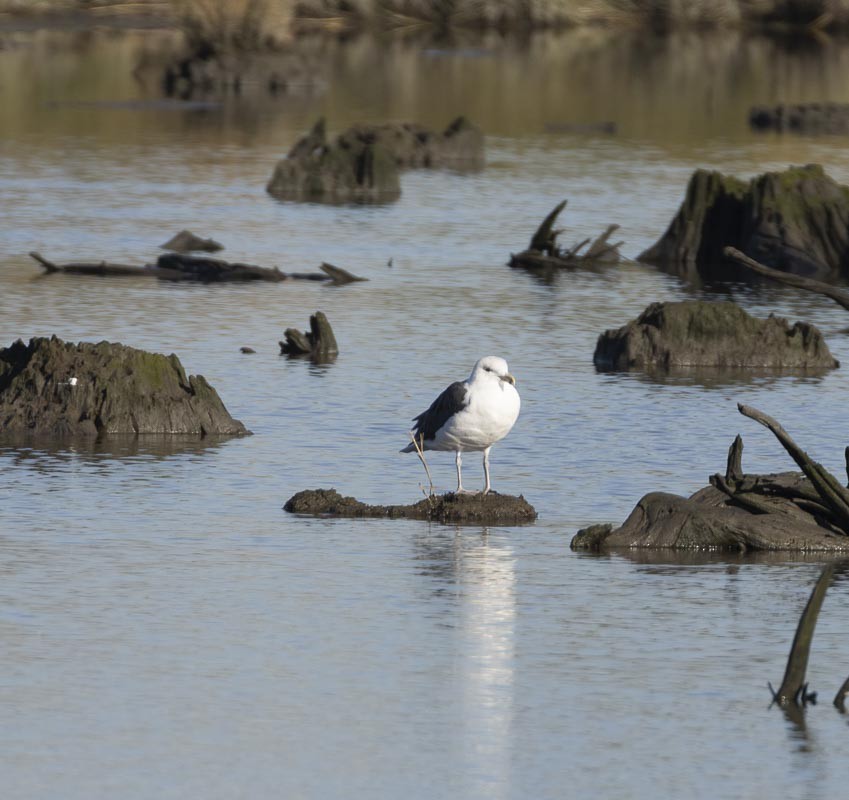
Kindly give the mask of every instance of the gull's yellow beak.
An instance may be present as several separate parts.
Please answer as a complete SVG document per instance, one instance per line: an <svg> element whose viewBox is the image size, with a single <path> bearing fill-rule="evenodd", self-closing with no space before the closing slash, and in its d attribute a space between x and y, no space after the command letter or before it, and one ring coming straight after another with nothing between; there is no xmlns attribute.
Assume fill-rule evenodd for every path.
<svg viewBox="0 0 849 800"><path fill-rule="evenodd" d="M501 376L501 380L508 382L515 387L516 383L515 377L508 373L503 376Z"/></svg>

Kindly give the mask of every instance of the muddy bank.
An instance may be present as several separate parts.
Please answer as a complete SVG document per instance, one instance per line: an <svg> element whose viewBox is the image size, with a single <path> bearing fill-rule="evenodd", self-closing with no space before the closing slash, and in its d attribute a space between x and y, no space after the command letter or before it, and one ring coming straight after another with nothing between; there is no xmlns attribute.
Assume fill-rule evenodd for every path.
<svg viewBox="0 0 849 800"><path fill-rule="evenodd" d="M108 434L144 434L243 435L249 433L243 424L230 415L214 388L200 375L187 376L176 355L165 356L114 343L67 343L55 337L34 338L27 344L20 340L0 351L0 434L15 434L92 437Z"/></svg>
<svg viewBox="0 0 849 800"><path fill-rule="evenodd" d="M354 498L341 496L334 488L301 491L287 501L283 509L291 513L325 517L411 519L445 523L492 525L515 525L533 522L537 516L535 509L521 496L502 495L498 493L461 495L453 493L442 495L433 495L411 505L368 505Z"/></svg>
<svg viewBox="0 0 849 800"><path fill-rule="evenodd" d="M593 357L595 366L601 370L657 369L666 370L677 367L743 368L813 370L823 370L837 368L840 364L832 355L820 331L811 324L800 322L790 325L787 320L771 315L766 319L754 318L733 302L682 301L650 304L639 317L620 328L608 330L600 335Z"/></svg>
<svg viewBox="0 0 849 800"><path fill-rule="evenodd" d="M769 267L799 275L831 280L849 277L849 187L841 185L826 175L821 166L812 164L769 173L745 181L715 171L697 170L690 179L682 205L667 230L657 243L642 253L638 258L673 272L685 273L694 268L705 279L747 280L747 273L723 255L723 248L731 246Z"/></svg>

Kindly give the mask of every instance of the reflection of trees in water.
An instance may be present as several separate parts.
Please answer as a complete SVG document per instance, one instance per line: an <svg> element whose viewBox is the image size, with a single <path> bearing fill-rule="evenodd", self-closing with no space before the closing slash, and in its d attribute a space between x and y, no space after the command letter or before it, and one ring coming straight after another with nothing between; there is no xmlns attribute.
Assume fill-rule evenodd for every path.
<svg viewBox="0 0 849 800"><path fill-rule="evenodd" d="M849 44L836 40L821 45L814 40L781 40L729 31L658 36L612 30L586 29L508 37L493 33L457 32L452 40L438 42L362 35L339 40L325 36L300 38L278 56L287 87L272 99L264 86L255 99L247 82L242 97L215 110L81 113L77 110L46 118L32 97L48 97L52 100L124 100L162 96L156 66L179 42L174 32L41 32L30 37L26 46L0 52L4 74L17 76L8 82L3 122L12 134L54 125L123 145L189 129L199 141L214 142L239 136L255 144L288 142L281 134L280 115L286 114L286 125L305 129L330 107L334 131L364 119L409 119L441 127L460 112L491 135L545 134L547 125L616 122L620 136L701 147L711 136L746 135L749 106L774 102L849 101ZM552 146L586 141L586 134L548 134ZM782 151L774 158L785 162L790 155L777 139L763 142ZM657 152L660 165L671 153Z"/></svg>

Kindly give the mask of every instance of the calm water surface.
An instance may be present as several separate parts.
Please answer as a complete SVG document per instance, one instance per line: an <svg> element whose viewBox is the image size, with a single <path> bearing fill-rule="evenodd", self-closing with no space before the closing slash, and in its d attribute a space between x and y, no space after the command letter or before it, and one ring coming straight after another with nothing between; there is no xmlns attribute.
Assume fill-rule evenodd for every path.
<svg viewBox="0 0 849 800"><path fill-rule="evenodd" d="M189 372L205 374L253 438L196 443L121 439L97 445L42 443L0 449L0 773L7 798L361 797L456 798L837 797L849 778L849 724L829 704L849 668L849 590L839 581L826 599L808 674L823 700L799 727L768 707L767 680L780 681L793 630L821 564L796 557L582 556L568 551L569 538L584 524L624 519L642 493L657 489L689 494L724 466L727 446L741 431L749 471L789 469L789 460L767 432L736 414L737 401L774 413L817 459L842 472L847 370L820 376L687 376L597 375L590 360L598 333L635 317L650 301L728 295L756 314L778 313L818 324L838 359L849 364L846 312L826 300L772 287L702 287L632 262L603 274L574 273L547 284L504 265L555 203L568 197L564 239L577 241L616 221L632 258L663 233L693 168L713 167L744 175L816 160L841 182L849 182L848 139L754 137L745 126L749 104L785 100L849 100L849 46L834 42L787 51L766 40L684 38L650 43L583 35L540 38L524 45L495 40L453 49L405 42L308 43L305 63L319 66L319 77L281 97L201 109L157 106L155 83L133 80L132 70L170 39L166 33L7 33L0 49L0 344L54 333L67 340L110 340L179 355ZM280 509L296 490L325 486L374 502L416 501L423 478L417 459L400 455L410 418L487 352L507 357L523 397L523 412L513 433L492 452L493 483L502 492L525 493L541 517L525 528L453 528L406 522L297 519ZM366 208L278 203L263 191L276 159L322 113L334 131L356 120L414 119L440 127L464 112L488 132L488 168L478 175L408 172L398 204ZM226 257L293 270L313 269L325 259L371 280L335 290L313 283L223 287L40 275L30 249L56 260L102 259L141 264L183 226L224 242ZM277 342L289 325L303 328L316 308L328 313L341 347L337 362L323 366L279 358ZM546 125L616 120L618 136L552 134ZM429 460L440 490L454 485L452 456L437 453ZM468 484L483 480L478 458L468 457Z"/></svg>

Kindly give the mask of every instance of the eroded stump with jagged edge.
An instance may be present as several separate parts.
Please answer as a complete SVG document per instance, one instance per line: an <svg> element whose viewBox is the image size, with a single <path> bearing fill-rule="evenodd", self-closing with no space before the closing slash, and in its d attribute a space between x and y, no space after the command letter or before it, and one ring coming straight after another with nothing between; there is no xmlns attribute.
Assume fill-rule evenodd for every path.
<svg viewBox="0 0 849 800"><path fill-rule="evenodd" d="M325 314L318 310L316 313L310 316L310 330L305 332L292 328L287 328L285 332L285 341L279 342L281 354L293 356L309 356L314 359L323 360L331 359L338 355L338 346L331 326Z"/></svg>
<svg viewBox="0 0 849 800"><path fill-rule="evenodd" d="M214 388L200 375L187 376L177 356L151 353L117 343L67 343L55 337L34 338L27 344L20 340L0 351L0 434L21 434L57 436L96 436L108 434L193 434L202 436L215 434L240 435L250 433L243 424L230 415Z"/></svg>
<svg viewBox="0 0 849 800"><path fill-rule="evenodd" d="M827 175L820 165L811 164L803 167L793 167L781 172L770 172L746 181L714 171L697 170L690 179L684 200L667 230L655 244L639 255L638 260L658 265L673 272L688 273L694 268L704 278L747 280L747 273L724 256L723 248L730 246L770 267L795 274L829 280L849 277L849 187L839 184Z"/></svg>
<svg viewBox="0 0 849 800"><path fill-rule="evenodd" d="M785 319L771 315L766 319L754 318L733 302L682 301L650 304L639 317L620 328L608 330L599 336L593 358L596 367L603 370L645 370L699 367L732 369L825 370L838 367L839 363L832 355L819 329L809 323L797 322L791 326Z"/></svg>

